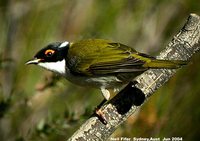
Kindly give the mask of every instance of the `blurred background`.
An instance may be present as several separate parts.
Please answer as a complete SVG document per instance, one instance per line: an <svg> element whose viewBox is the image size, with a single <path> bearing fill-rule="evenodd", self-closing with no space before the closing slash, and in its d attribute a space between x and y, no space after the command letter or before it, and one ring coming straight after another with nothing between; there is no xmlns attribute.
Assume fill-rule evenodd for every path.
<svg viewBox="0 0 200 141"><path fill-rule="evenodd" d="M74 85L67 81L47 71L35 66L25 66L24 63L28 60L32 58L37 51L51 42L60 41L74 41L89 38L101 38L113 40L133 47L139 51L153 55L157 55L181 28L184 24L190 13L195 13L200 14L200 9L199 0L125 0L48 0L44 1L38 0L0 0L0 80L0 141L63 141L70 137L88 117L92 114L95 107L103 99L99 90L93 89L88 89ZM143 106L138 112L132 116L113 133L112 137L166 137L182 137L184 141L190 141L200 139L200 108L199 103L200 95L200 89L199 85L200 77L200 67L199 63L200 55L198 54L192 58L191 64L178 71L175 76L154 94Z"/></svg>

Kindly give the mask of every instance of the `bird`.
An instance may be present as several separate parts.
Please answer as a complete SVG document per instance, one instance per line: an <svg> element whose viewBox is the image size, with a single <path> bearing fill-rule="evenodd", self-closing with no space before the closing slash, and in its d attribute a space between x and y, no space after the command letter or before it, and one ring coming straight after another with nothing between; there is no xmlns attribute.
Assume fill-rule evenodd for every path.
<svg viewBox="0 0 200 141"><path fill-rule="evenodd" d="M62 76L71 82L77 85L93 87L100 89L103 95L104 99L101 105L110 99L110 90L117 90L121 87L127 84L140 74L149 69L179 69L182 65L186 65L189 61L179 60L165 60L157 59L154 57L137 51L133 48L129 46L116 42L110 40L102 39L84 39L74 42L70 42L66 41L50 43L35 54L35 56L30 60L26 62L27 65L34 64L58 74Z"/></svg>

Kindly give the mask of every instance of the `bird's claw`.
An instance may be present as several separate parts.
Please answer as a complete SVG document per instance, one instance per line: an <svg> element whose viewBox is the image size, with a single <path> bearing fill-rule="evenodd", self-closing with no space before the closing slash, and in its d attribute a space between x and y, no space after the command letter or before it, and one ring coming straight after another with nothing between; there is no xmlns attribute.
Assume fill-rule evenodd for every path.
<svg viewBox="0 0 200 141"><path fill-rule="evenodd" d="M107 123L107 121L104 114L101 109L97 108L95 109L95 113L100 121L104 124L106 125Z"/></svg>

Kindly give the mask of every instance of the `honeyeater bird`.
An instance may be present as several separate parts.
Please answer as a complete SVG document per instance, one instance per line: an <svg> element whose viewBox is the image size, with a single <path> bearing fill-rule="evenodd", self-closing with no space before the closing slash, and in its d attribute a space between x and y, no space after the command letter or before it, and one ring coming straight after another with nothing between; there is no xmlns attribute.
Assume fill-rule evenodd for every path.
<svg viewBox="0 0 200 141"><path fill-rule="evenodd" d="M105 99L109 101L110 95L109 89L116 89L126 84L132 80L137 76L143 72L151 68L156 69L176 69L183 65L187 64L187 61L175 60L160 60L148 55L141 53L137 51L133 48L120 43L102 39L88 39L75 42L66 42L68 41L51 43L44 48L37 52L33 59L28 61L26 64L34 64L61 75L73 83L78 85L95 87L100 88Z"/></svg>

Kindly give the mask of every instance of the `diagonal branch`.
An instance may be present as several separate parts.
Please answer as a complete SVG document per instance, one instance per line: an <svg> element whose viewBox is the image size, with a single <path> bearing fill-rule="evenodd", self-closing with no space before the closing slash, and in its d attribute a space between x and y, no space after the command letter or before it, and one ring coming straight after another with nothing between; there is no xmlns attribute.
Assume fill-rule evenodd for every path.
<svg viewBox="0 0 200 141"><path fill-rule="evenodd" d="M160 87L172 77L172 75L178 70L156 69L150 69L139 76L132 82L131 82L116 96L107 104L102 107L102 110L105 114L108 124L106 125L101 122L98 118L94 116L88 119L74 134L69 140L70 141L79 140L83 141L94 140L98 141L99 140L104 140L108 139L111 134L115 131L118 126L122 123L140 107L145 95L145 101ZM176 60L189 60L200 48L200 17L195 14L190 14L184 26L177 35L175 35L171 42L167 46L160 54L157 58L163 59ZM137 82L136 85L134 82Z"/></svg>

